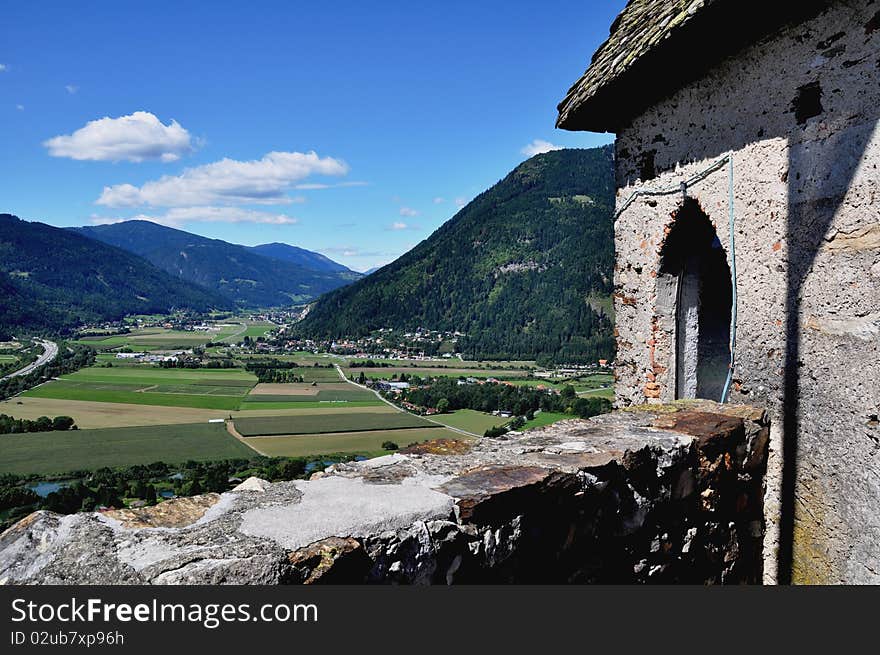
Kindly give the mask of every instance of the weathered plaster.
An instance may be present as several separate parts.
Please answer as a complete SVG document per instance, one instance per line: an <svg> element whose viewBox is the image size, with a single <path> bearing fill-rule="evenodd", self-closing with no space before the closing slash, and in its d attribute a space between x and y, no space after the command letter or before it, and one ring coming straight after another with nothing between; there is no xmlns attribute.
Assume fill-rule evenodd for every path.
<svg viewBox="0 0 880 655"><path fill-rule="evenodd" d="M745 49L699 81L677 91L636 118L617 138L618 207L634 190L675 186L731 151L734 159L735 226L739 318L732 401L766 405L780 431L787 423L798 439L777 431L771 441L771 471L768 477L766 567L770 582L780 537L777 511L792 499L779 498L785 443L798 443L787 461L796 462L794 550L796 581L880 582L880 439L876 422L880 404L880 347L878 341L880 246L880 202L876 192L880 147L877 124L880 113L880 31L869 28L879 9L874 1L837 2L819 16ZM659 253L682 196L639 197L616 221L617 398L620 406L667 399L674 395L674 367L668 364L674 345L668 323L668 291L658 273ZM688 190L712 221L731 261L727 240L728 175L723 168ZM651 152L656 178L639 180L647 152Z"/></svg>

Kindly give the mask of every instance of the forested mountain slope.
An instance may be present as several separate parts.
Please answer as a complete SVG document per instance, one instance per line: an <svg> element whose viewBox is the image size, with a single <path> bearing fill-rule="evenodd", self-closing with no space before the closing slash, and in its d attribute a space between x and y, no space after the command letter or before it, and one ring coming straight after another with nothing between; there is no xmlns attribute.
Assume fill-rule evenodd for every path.
<svg viewBox="0 0 880 655"><path fill-rule="evenodd" d="M126 314L164 312L174 309L190 309L203 311L213 308L229 308L233 303L220 295L169 275L141 258L119 249L66 230L41 223L24 221L10 214L0 214L0 332L7 335L18 330L60 330L86 322L120 318Z"/></svg>
<svg viewBox="0 0 880 655"><path fill-rule="evenodd" d="M460 344L464 356L475 358L536 358L571 362L613 357L613 319L608 314L612 289L614 184L611 146L587 150L561 150L538 155L521 164L496 185L480 195L424 241L392 263L353 284L322 296L296 330L307 337L336 337L365 334L382 327L458 330L467 334Z"/></svg>
<svg viewBox="0 0 880 655"><path fill-rule="evenodd" d="M312 300L322 293L336 288L358 278L359 274L346 270L316 270L281 259L266 256L248 247L208 238L145 221L133 220L109 225L74 228L80 234L118 247L143 257L161 269L178 278L206 287L231 299L239 306L248 308L282 306Z"/></svg>

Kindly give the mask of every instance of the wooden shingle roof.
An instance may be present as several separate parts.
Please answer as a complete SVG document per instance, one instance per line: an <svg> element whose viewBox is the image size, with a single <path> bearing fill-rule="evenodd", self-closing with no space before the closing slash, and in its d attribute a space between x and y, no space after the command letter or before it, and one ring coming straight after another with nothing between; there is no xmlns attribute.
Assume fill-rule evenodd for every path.
<svg viewBox="0 0 880 655"><path fill-rule="evenodd" d="M642 110L748 44L778 29L784 24L802 20L833 0L799 0L795 3L766 0L630 0L612 24L608 40L599 47L585 73L570 89L558 108L557 127L570 130L615 131Z"/></svg>

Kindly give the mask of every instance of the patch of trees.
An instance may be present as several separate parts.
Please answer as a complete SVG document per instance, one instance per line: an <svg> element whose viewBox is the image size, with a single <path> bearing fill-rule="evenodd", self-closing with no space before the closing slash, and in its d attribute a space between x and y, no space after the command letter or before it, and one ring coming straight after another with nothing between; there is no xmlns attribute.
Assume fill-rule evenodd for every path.
<svg viewBox="0 0 880 655"><path fill-rule="evenodd" d="M211 358L203 363L204 368L211 369L227 369L236 368L236 364L234 360L230 358Z"/></svg>
<svg viewBox="0 0 880 655"><path fill-rule="evenodd" d="M68 416L58 416L53 419L46 416L42 416L34 420L24 419L17 419L11 416L4 414L0 414L0 434L30 433L35 432L64 431L76 429L75 423L73 418Z"/></svg>
<svg viewBox="0 0 880 655"><path fill-rule="evenodd" d="M259 383L305 383L305 378L295 370L283 369L261 369L255 373Z"/></svg>
<svg viewBox="0 0 880 655"><path fill-rule="evenodd" d="M536 411L567 413L584 419L611 411L611 403L607 399L595 397L578 397L572 386L565 386L559 394L524 386L514 386L490 382L483 384L460 384L453 378L441 377L424 386L412 387L402 392L401 399L420 407L440 409L441 405L446 410L471 409L483 412L506 411L516 416L533 416Z"/></svg>
<svg viewBox="0 0 880 655"><path fill-rule="evenodd" d="M259 383L301 383L305 382L305 377L296 370L310 367L289 361L283 361L275 358L266 360L251 360L247 362L245 367L247 371L252 372L257 378ZM316 362L311 368L333 368L333 365L322 365Z"/></svg>

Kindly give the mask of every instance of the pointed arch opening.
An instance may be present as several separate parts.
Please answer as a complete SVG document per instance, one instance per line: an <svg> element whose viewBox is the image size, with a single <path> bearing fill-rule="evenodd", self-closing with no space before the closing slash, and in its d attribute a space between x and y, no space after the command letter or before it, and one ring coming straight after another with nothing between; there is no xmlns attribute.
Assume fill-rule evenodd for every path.
<svg viewBox="0 0 880 655"><path fill-rule="evenodd" d="M674 361L675 398L703 398L717 401L721 399L730 363L730 336L732 293L731 273L723 246L710 220L694 199L687 199L677 214L661 253L661 262L658 274L660 284L667 289L672 303L672 320L675 338Z"/></svg>

